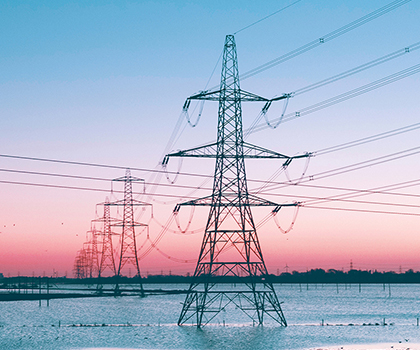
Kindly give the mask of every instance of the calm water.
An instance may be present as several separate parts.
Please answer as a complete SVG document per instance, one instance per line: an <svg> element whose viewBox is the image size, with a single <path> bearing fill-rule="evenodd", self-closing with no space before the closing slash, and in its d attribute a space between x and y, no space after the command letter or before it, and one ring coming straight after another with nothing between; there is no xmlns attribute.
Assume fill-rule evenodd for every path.
<svg viewBox="0 0 420 350"><path fill-rule="evenodd" d="M185 295L137 297L52 300L47 308L45 300L40 308L38 301L0 302L0 349L83 349L100 348L143 349L305 349L319 346L407 341L420 343L420 328L415 323L420 314L420 285L391 285L391 290L380 285L362 285L361 292L358 285L339 285L338 290L336 285L277 285L276 289L289 325L285 329L268 322L264 327L252 327L252 323L235 309L221 313L215 324L200 330L190 326L180 327L176 324ZM179 289L188 288L184 285L150 286L150 288ZM382 325L384 317L387 325Z"/></svg>

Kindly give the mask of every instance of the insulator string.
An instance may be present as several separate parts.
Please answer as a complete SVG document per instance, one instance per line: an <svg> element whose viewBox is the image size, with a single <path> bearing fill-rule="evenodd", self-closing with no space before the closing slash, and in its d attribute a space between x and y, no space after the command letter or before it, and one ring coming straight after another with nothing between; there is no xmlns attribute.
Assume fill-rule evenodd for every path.
<svg viewBox="0 0 420 350"><path fill-rule="evenodd" d="M285 174L288 180L291 185L297 185L304 179L309 166L309 161L310 163L311 156L307 156L305 164L304 169L299 179L295 180L292 180L289 175L289 173L287 168L285 168Z"/></svg>
<svg viewBox="0 0 420 350"><path fill-rule="evenodd" d="M178 165L178 169L176 173L174 178L171 180L169 176L169 173L165 170L167 170L167 166L166 165L162 165L162 167L165 171L165 175L167 180L170 184L175 184L180 174L183 162L183 158L181 157L179 157Z"/></svg>
<svg viewBox="0 0 420 350"><path fill-rule="evenodd" d="M272 216L274 219L274 221L279 230L284 234L286 234L290 232L293 228L294 226L299 212L300 204L297 204L295 208L295 211L294 216L290 225L287 229L283 229L280 224L278 220L277 215L279 211L275 212Z"/></svg>
<svg viewBox="0 0 420 350"><path fill-rule="evenodd" d="M205 227L203 227L199 229L182 232L178 231L180 230L175 230L168 227L169 228L166 228L167 231L173 233L173 234L184 235L190 235L198 233L204 231ZM155 218L154 219L155 223L162 228L164 228L166 227ZM172 215L174 215L173 213Z"/></svg>
<svg viewBox="0 0 420 350"><path fill-rule="evenodd" d="M267 126L268 126L273 129L276 129L281 123L285 114L289 102L290 96L291 95L288 95L284 102L283 111L280 117L278 118L277 119L275 123L273 123L273 121L270 122L267 115L269 107L270 107L271 103L271 101L267 108L263 108L262 113L266 122Z"/></svg>
<svg viewBox="0 0 420 350"><path fill-rule="evenodd" d="M198 115L195 122L192 122L191 118L189 114L188 108L185 108L183 111L184 114L188 124L193 128L197 126L201 118L204 106L205 101L203 100L196 105L192 113L194 113L198 105L199 107Z"/></svg>
<svg viewBox="0 0 420 350"><path fill-rule="evenodd" d="M179 211L174 212L175 220L175 221L180 232L184 234L187 232L192 222L194 215L195 210L195 206L191 206L190 212L190 216L187 225L185 229L182 229L180 224L179 217L178 218Z"/></svg>

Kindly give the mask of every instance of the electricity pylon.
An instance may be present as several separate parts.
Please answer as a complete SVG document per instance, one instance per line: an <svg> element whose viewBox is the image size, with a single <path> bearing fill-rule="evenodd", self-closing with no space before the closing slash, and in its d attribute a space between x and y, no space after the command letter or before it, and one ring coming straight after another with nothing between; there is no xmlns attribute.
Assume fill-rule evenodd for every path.
<svg viewBox="0 0 420 350"><path fill-rule="evenodd" d="M73 270L75 278L79 279L88 277L88 266L87 262L86 251L82 249L78 251L75 259L74 266Z"/></svg>
<svg viewBox="0 0 420 350"><path fill-rule="evenodd" d="M112 181L124 182L124 199L108 203L107 206L123 206L123 216L122 220L113 224L112 226L118 226L122 228L120 239L120 252L116 277L117 279L115 290L115 294L119 294L119 278L122 276L123 268L130 265L135 268L136 276L137 277L141 295L145 295L144 294L138 257L135 227L143 226L143 227L148 225L134 221L134 206L149 206L150 204L133 199L132 183L135 182L145 181L142 179L132 177L129 169L127 169L124 177L118 178Z"/></svg>
<svg viewBox="0 0 420 350"><path fill-rule="evenodd" d="M273 212L277 212L283 206L295 206L299 203L282 205L268 201L248 193L244 158L255 158L284 159L283 166L287 166L294 158L308 157L308 154L291 157L244 142L243 135L241 101L256 101L265 102L268 107L271 102L287 98L288 94L272 99L267 99L240 89L236 47L234 35L227 35L224 47L220 89L216 91L205 91L189 97L184 105L184 110L187 110L191 100L210 100L219 102L217 139L215 143L169 154L164 158L163 165L167 164L169 157L199 157L216 159L213 189L212 195L176 205L175 212L182 206L210 206L209 214L196 268L178 322L178 326L190 321L200 327L210 322L231 303L244 312L257 324L263 324L264 315L269 315L281 325L288 326L272 284L269 279L268 272L264 261L250 206L274 206ZM244 282L236 290L226 290L219 284L227 275L238 279L234 282Z"/></svg>
<svg viewBox="0 0 420 350"><path fill-rule="evenodd" d="M87 247L86 250L88 254L89 277L91 277L98 276L99 272L100 254L99 255L98 242L98 238L101 234L101 232L96 229L94 225L91 230L86 233L90 235L90 239L87 243Z"/></svg>
<svg viewBox="0 0 420 350"><path fill-rule="evenodd" d="M114 254L112 237L114 234L111 227L112 221L110 213L110 202L107 196L103 205L104 209L103 217L96 220L102 222L103 227L102 234L101 251L100 255L98 277L103 277L104 274L108 269L114 277L117 273Z"/></svg>

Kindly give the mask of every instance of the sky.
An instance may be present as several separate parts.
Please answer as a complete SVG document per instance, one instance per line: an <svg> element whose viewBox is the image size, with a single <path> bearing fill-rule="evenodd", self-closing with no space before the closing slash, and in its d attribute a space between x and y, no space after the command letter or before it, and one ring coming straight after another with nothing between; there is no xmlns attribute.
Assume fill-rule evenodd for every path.
<svg viewBox="0 0 420 350"><path fill-rule="evenodd" d="M146 169L132 171L132 175L146 180L146 191L154 196L137 195L144 190L144 184L134 184L135 198L152 203L154 208L136 212L137 219L149 225L149 239L156 240L177 202L210 194L214 161L197 159L171 160L167 170L210 175L203 186L203 178L179 176L174 185L205 187L192 193L191 189L175 187L162 175L158 176L147 169L158 169L165 151L187 149L216 139L217 102L206 102L199 124L192 129L180 115L185 99L196 92L219 84L221 67L219 59L226 35L235 33L240 74L246 72L311 42L388 4L390 0L263 1L106 1L0 1L0 132L0 154L122 166L121 170L0 157L0 272L6 275L71 275L76 254L82 248L93 219L102 216L104 199L121 200L122 183L111 184L111 179L123 176L125 167ZM345 189L368 190L419 179L419 129L334 152L321 154L320 150L418 123L420 74L415 74L359 96L286 122L273 129L267 127L250 135L247 141L288 155L314 152L305 175L314 179L296 185L283 173L273 179L281 184L261 191L261 196L279 203L302 202L292 231L283 235L272 218L258 230L266 265L271 273L312 268L331 268L348 270L352 260L354 268L402 271L420 268L417 251L420 244L419 185L388 190L398 194L371 194L342 201L311 205L311 200L348 193ZM241 88L268 98L289 93L420 42L420 2L412 0L390 12L302 54L242 81ZM156 249L143 256L150 245L145 231L138 234L141 273L192 273L195 262L180 263L173 260L193 260L197 258L208 210L183 208L179 215L180 226L185 227L192 215L193 234L181 234L174 222ZM286 113L292 113L419 64L420 50L414 50L397 58L330 84L290 98ZM249 191L257 191L262 182L272 178L282 164L274 160L251 160L246 162ZM318 174L398 152L394 160L323 178ZM245 129L250 126L263 106L257 103L243 103L243 121ZM289 178L298 180L305 167L305 161L295 159L289 167ZM11 170L95 177L106 180L81 179L17 173ZM282 208L277 217L281 226L288 227L294 216L294 208ZM282 112L284 105L280 102L269 109L268 118L277 118ZM270 211L266 208L254 210L255 222L260 222ZM27 183L87 188L83 190L36 186ZM179 120L181 124L174 142L167 145ZM285 9L250 27L244 28L283 8ZM190 113L193 121L198 113Z"/></svg>

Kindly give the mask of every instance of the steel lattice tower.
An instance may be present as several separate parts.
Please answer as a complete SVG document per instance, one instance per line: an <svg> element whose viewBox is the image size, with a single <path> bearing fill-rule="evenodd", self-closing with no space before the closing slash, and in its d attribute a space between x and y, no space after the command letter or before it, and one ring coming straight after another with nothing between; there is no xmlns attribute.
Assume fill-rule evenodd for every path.
<svg viewBox="0 0 420 350"><path fill-rule="evenodd" d="M87 264L86 253L84 249L82 249L78 251L75 259L74 266L73 270L75 278L84 278L88 277L88 268Z"/></svg>
<svg viewBox="0 0 420 350"><path fill-rule="evenodd" d="M103 221L102 244L102 248L99 266L98 278L102 277L104 272L108 269L113 275L117 274L114 255L113 244L112 239L113 233L111 227L110 202L107 196L104 205L104 212L103 217L98 220Z"/></svg>
<svg viewBox="0 0 420 350"><path fill-rule="evenodd" d="M132 186L133 182L145 181L143 179L132 177L129 169L127 169L124 177L118 178L112 181L124 182L124 199L107 204L110 206L123 206L123 216L122 221L116 222L111 226L118 226L122 228L120 239L120 251L117 272L117 282L115 290L117 294L119 291L119 285L118 278L122 276L123 268L130 265L135 268L136 275L140 288L141 293L143 296L143 288L138 257L136 237L135 227L144 226L148 225L134 221L134 206L145 206L149 204L133 199L133 195Z"/></svg>
<svg viewBox="0 0 420 350"><path fill-rule="evenodd" d="M87 278L91 278L93 277L94 269L93 263L92 246L91 241L90 241L83 243L83 249L82 249L85 255L84 261L85 265L86 275Z"/></svg>
<svg viewBox="0 0 420 350"><path fill-rule="evenodd" d="M89 256L90 260L89 263L90 277L97 276L99 273L100 253L98 247L98 238L101 234L100 230L99 232L93 225L92 230L87 233L91 235L91 237L89 243Z"/></svg>
<svg viewBox="0 0 420 350"><path fill-rule="evenodd" d="M233 35L227 35L225 40L220 89L216 91L204 91L189 97L184 105L184 110L187 110L191 100L210 100L219 102L217 142L200 147L168 154L163 161L164 166L170 157L199 157L216 159L213 188L213 193L209 196L176 205L175 212L185 205L202 206L210 206L209 214L196 268L178 322L179 326L189 321L200 327L210 322L231 303L247 314L251 319L259 324L263 324L264 315L268 315L283 326L287 324L273 286L268 277L250 206L274 206L275 213L283 206L260 198L248 193L244 158L259 158L284 159L286 167L293 158L307 157L308 155L290 157L244 142L243 135L241 101L259 101L268 103L289 97L285 95L270 100L240 89L235 39ZM227 275L237 279L240 287L235 290L226 290L220 283Z"/></svg>

